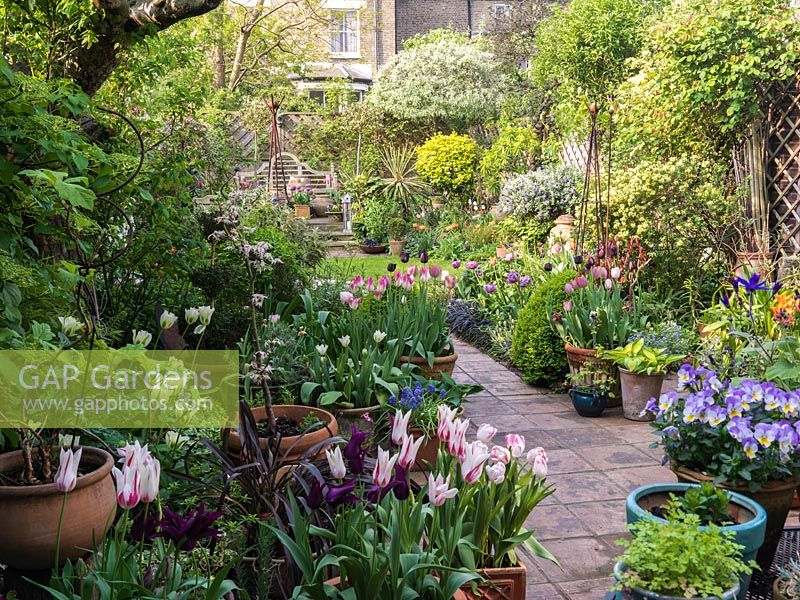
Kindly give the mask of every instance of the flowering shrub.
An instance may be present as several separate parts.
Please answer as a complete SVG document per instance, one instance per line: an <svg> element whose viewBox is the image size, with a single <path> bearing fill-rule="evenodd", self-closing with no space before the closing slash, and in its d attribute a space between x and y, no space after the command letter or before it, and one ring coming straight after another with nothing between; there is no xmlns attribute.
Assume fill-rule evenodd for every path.
<svg viewBox="0 0 800 600"><path fill-rule="evenodd" d="M561 214L570 214L580 199L579 183L581 178L578 172L567 166L552 167L548 166L523 174L511 176L502 188L498 208L505 213L519 219L530 219L538 221L551 221Z"/></svg>
<svg viewBox="0 0 800 600"><path fill-rule="evenodd" d="M478 164L478 145L468 136L454 133L448 135L438 134L426 141L417 151L417 158L416 169L422 179L433 187L442 192L457 195L463 195L469 193L475 182Z"/></svg>
<svg viewBox="0 0 800 600"><path fill-rule="evenodd" d="M736 384L720 379L716 371L684 365L678 372L678 389L687 394L681 396L675 392L664 393L659 399L651 399L646 409L656 415L654 426L660 434L666 454L674 464L699 471L732 484L747 482L754 491L767 481L800 478L800 391L785 392L771 383L746 380Z"/></svg>

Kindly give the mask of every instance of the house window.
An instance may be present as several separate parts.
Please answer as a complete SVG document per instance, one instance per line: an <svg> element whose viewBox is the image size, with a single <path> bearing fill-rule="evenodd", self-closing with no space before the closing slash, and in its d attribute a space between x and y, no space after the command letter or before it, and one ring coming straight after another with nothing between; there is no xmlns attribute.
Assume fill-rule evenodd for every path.
<svg viewBox="0 0 800 600"><path fill-rule="evenodd" d="M308 94L309 98L319 104L319 105L324 107L326 103L326 96L324 90L309 90Z"/></svg>
<svg viewBox="0 0 800 600"><path fill-rule="evenodd" d="M492 5L491 12L492 16L496 19L502 18L510 14L512 8L507 4L502 4L498 3Z"/></svg>
<svg viewBox="0 0 800 600"><path fill-rule="evenodd" d="M359 19L357 10L332 10L330 22L331 42L331 53L337 55L347 54L348 55L358 55L359 51Z"/></svg>

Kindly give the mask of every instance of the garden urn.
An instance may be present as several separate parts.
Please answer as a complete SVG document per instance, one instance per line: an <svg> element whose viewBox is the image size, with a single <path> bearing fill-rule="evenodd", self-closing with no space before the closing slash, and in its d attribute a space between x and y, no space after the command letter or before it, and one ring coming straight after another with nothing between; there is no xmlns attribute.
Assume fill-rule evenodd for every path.
<svg viewBox="0 0 800 600"><path fill-rule="evenodd" d="M638 373L619 367L623 412L625 419L637 421L650 421L654 419L655 415L649 412L645 412L645 407L651 398L660 398L665 373L656 373L650 374Z"/></svg>
<svg viewBox="0 0 800 600"><path fill-rule="evenodd" d="M95 543L100 544L113 522L116 512L117 502L115 486L111 474L115 459L107 452L97 448L83 447L77 482L74 489L66 494L58 489L54 483L35 485L0 485L0 514L2 521L0 528L0 563L17 570L32 571L53 568L55 560L58 539L60 562L77 559L89 552ZM0 473L7 475L18 473L23 469L23 454L21 450L0 455ZM61 520L62 503L64 508ZM61 524L59 537L59 519Z"/></svg>
<svg viewBox="0 0 800 600"><path fill-rule="evenodd" d="M550 236L555 240L560 240L564 242L568 242L573 240L575 225L575 219L573 216L564 214L556 218L554 227L550 230Z"/></svg>

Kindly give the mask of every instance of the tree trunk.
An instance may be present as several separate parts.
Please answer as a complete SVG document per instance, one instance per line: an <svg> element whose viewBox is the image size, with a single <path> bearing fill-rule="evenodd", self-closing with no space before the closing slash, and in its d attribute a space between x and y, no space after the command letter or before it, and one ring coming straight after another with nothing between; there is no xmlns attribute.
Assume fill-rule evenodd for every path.
<svg viewBox="0 0 800 600"><path fill-rule="evenodd" d="M224 37L223 30L224 12L220 10L215 13L215 19L216 29L214 43L211 56L213 71L213 87L216 91L226 88L226 65L224 47Z"/></svg>
<svg viewBox="0 0 800 600"><path fill-rule="evenodd" d="M228 85L231 91L235 90L240 83L243 76L243 64L249 39L260 17L264 7L265 0L258 0L256 4L249 10L245 21L240 30Z"/></svg>
<svg viewBox="0 0 800 600"><path fill-rule="evenodd" d="M119 49L132 42L136 36L154 34L188 18L202 15L218 7L223 0L93 0L94 7L102 14L102 19L97 21L93 31L99 40L88 49L80 49L74 60L64 67L65 75L74 79L87 94L94 95L120 62Z"/></svg>

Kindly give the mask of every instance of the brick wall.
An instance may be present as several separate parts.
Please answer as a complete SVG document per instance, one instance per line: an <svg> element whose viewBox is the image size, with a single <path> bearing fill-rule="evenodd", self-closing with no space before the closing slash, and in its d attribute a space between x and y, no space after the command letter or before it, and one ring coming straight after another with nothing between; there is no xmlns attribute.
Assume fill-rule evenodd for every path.
<svg viewBox="0 0 800 600"><path fill-rule="evenodd" d="M459 31L468 31L468 7L467 0L395 0L396 6L396 27L396 48L401 51L403 42L416 34L425 33L433 29L450 27Z"/></svg>

